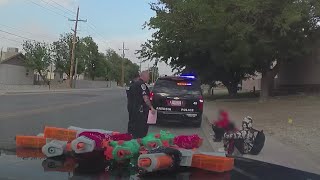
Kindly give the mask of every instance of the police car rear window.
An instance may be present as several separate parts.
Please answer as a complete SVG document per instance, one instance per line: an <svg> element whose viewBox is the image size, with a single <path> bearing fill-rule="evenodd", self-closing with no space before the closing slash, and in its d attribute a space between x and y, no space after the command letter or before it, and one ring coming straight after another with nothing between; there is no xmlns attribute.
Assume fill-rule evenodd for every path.
<svg viewBox="0 0 320 180"><path fill-rule="evenodd" d="M197 81L180 80L164 79L159 79L155 84L153 91L159 93L178 94L199 95L201 94L200 85L201 84Z"/></svg>

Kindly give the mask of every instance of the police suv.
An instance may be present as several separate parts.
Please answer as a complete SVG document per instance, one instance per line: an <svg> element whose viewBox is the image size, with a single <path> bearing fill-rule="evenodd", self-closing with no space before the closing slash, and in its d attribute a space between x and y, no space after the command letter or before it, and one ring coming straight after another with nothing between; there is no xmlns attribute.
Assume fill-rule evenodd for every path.
<svg viewBox="0 0 320 180"><path fill-rule="evenodd" d="M160 123L165 121L168 122L170 121L175 122L189 123L196 127L200 127L201 126L203 110L203 98L200 83L194 76L190 75L186 75L184 76L167 76L158 78L150 94L150 98L152 102L154 107L158 111L157 115L158 117L157 122Z"/></svg>

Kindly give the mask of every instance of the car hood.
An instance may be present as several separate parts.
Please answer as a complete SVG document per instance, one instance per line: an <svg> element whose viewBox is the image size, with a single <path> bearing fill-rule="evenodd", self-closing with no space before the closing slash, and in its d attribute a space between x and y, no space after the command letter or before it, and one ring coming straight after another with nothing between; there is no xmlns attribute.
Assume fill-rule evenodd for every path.
<svg viewBox="0 0 320 180"><path fill-rule="evenodd" d="M224 173L215 173L193 168L182 168L174 170L169 173L164 171L163 172L151 173L138 177L136 169L126 168L111 168L110 164L105 163L103 153L99 152L85 155L76 158L46 158L39 156L39 152L35 151L29 151L21 152L14 150L1 150L0 161L0 179L25 179L40 180L44 179L48 180L53 179L118 179L172 179L193 180L198 179L202 180L209 179L225 179L229 180L250 179L298 179L305 180L320 179L320 175L310 173L277 165L249 159L235 157L235 166L232 171Z"/></svg>

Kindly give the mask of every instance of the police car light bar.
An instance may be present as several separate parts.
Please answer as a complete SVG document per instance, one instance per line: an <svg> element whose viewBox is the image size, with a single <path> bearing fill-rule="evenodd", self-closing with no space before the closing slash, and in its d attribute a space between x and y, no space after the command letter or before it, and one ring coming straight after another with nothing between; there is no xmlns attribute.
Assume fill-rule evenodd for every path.
<svg viewBox="0 0 320 180"><path fill-rule="evenodd" d="M191 75L183 75L179 76L182 77L191 79L195 79L195 76Z"/></svg>

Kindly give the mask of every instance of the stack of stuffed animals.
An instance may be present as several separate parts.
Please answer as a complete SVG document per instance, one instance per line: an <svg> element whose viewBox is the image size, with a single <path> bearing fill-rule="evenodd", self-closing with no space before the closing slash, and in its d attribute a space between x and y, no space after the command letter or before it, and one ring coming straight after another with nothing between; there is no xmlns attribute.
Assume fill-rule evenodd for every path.
<svg viewBox="0 0 320 180"><path fill-rule="evenodd" d="M16 145L18 149L41 149L43 154L48 158L64 156L68 157L95 152L103 152L106 161L110 161L120 163L124 163L129 162L133 166L137 167L144 171L151 172L171 168L174 166L184 166L200 168L216 172L222 172L229 171L233 168L234 160L223 155L208 155L208 153L200 153L196 150L202 145L203 140L197 135L184 135L176 136L167 131L160 131L160 133L149 133L146 137L139 139L133 139L130 134L116 132L98 129L85 129L72 126L66 129L53 127L45 127L44 133L37 136L16 136Z"/></svg>

